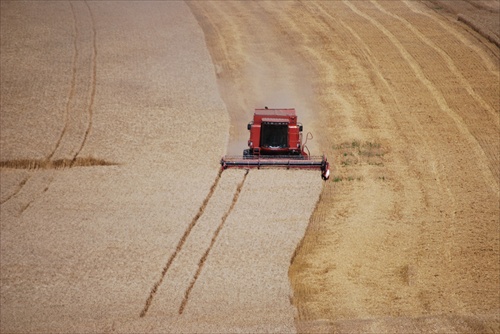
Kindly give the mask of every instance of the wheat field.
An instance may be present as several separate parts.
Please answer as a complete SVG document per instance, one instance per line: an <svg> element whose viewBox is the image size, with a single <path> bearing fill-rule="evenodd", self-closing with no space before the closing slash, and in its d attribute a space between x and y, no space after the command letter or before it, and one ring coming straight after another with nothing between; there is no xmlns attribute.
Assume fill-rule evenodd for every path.
<svg viewBox="0 0 500 334"><path fill-rule="evenodd" d="M499 112L499 0L413 1L102 1L0 1L0 332L5 333L214 333L283 332L355 333L491 333L500 332ZM307 144L313 154L327 153L332 169L331 181L322 182L319 171L277 170L220 170L221 155L242 153L254 107L296 107L299 119L315 138Z"/></svg>
<svg viewBox="0 0 500 334"><path fill-rule="evenodd" d="M219 159L226 151L230 126L228 112L219 95L214 68L201 30L187 6L181 2L104 2L1 2L2 102L0 142L1 150L1 332L133 332L294 331L294 309L290 303L292 293L287 274L291 256L304 232L322 186L319 173L289 171L219 172ZM289 180L298 180L292 187Z"/></svg>

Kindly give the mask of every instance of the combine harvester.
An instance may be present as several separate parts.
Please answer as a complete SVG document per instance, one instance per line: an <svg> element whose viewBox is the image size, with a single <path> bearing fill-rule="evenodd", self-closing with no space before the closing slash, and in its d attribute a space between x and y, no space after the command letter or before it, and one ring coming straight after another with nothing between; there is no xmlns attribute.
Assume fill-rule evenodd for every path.
<svg viewBox="0 0 500 334"><path fill-rule="evenodd" d="M223 169L232 168L273 168L273 167L301 169L316 169L321 170L321 176L325 181L330 177L329 164L325 156L311 156L306 144L308 139L312 139L312 134L308 132L304 145L302 142L302 124L297 122L297 117L294 109L270 109L266 107L263 109L255 109L254 120L247 125L250 132L250 138L248 141L248 149L243 150L243 156L224 156L220 162Z"/></svg>

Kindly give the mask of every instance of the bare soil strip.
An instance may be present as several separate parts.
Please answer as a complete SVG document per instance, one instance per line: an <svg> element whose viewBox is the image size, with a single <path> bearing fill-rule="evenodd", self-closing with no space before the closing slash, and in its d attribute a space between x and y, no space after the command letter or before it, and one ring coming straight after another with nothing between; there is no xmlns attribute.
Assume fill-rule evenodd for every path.
<svg viewBox="0 0 500 334"><path fill-rule="evenodd" d="M469 26L473 29L498 47L500 47L500 39L493 32L486 28L486 30L482 24L481 23L483 22L477 22L473 20L462 14L458 14L457 17L458 21L463 22Z"/></svg>
<svg viewBox="0 0 500 334"><path fill-rule="evenodd" d="M416 6L412 1L405 1L402 2L410 9L412 14L419 14L416 16L424 16L429 20L430 24L436 24L440 26L444 32L459 41L463 45L464 49L469 50L480 57L480 61L488 70L490 75L494 75L498 78L500 74L497 69L497 66L495 62L489 54L491 51L485 49L483 45L479 45L470 41L470 36L469 32L457 28L455 23L444 20L431 11L423 10L420 6Z"/></svg>
<svg viewBox="0 0 500 334"><path fill-rule="evenodd" d="M479 0L458 0L451 3L447 1L437 0L429 0L429 7L430 7L437 11L446 11L454 15L457 20L464 23L498 48L500 47L500 36L499 27L500 21L499 17L500 11L500 6L498 1Z"/></svg>
<svg viewBox="0 0 500 334"><path fill-rule="evenodd" d="M371 1L377 9L402 23L406 28L416 35L419 40L433 49L445 61L447 66L456 78L458 82L477 103L481 107L489 113L494 123L499 127L499 114L495 107L486 102L473 88L471 84L460 71L457 67L454 61L448 54L429 38L427 37L408 21L403 17L390 12L387 10L376 1Z"/></svg>

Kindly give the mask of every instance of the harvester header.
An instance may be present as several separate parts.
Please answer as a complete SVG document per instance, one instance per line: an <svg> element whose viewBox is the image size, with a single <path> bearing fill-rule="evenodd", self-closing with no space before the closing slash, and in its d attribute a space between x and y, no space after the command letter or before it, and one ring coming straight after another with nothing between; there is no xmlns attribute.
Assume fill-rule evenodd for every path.
<svg viewBox="0 0 500 334"><path fill-rule="evenodd" d="M255 168L274 167L302 169L316 169L321 170L322 178L326 181L329 177L329 164L325 156L310 156L307 146L302 141L302 134L303 128L302 124L297 122L297 116L294 108L279 109L270 109L266 107L262 109L255 109L253 120L247 125L250 135L248 142L248 149L243 150L243 156L226 156L221 159L221 165L223 169L230 168ZM309 132L305 139L312 139L312 135Z"/></svg>

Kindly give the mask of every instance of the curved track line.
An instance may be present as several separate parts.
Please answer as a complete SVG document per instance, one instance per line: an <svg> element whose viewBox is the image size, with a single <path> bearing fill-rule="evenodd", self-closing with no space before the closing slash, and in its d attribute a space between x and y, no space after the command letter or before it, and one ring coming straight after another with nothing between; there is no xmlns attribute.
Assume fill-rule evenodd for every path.
<svg viewBox="0 0 500 334"><path fill-rule="evenodd" d="M356 14L367 20L384 34L393 44L398 50L405 61L406 61L413 71L416 77L428 90L440 108L442 110L453 120L458 129L466 139L471 146L481 162L476 166L481 170L486 182L491 188L494 193L498 193L498 183L492 172L487 166L489 166L488 157L475 137L470 132L461 117L452 110L447 103L443 95L425 75L418 63L395 36L379 22L360 10L353 4L349 1L343 0L343 3L348 7Z"/></svg>
<svg viewBox="0 0 500 334"><path fill-rule="evenodd" d="M69 1L73 20L73 51L74 49L72 60L72 77L64 113L64 125L53 150L45 159L47 162L51 161L61 144L69 126L69 115L71 111L71 105L75 97L76 92L77 70L77 63L79 58L78 39L80 34L76 12L72 1ZM89 121L81 144L71 160L70 167L72 167L75 163L79 154L84 146L92 126L93 108L96 90L96 60L97 54L95 21L90 7L86 1L85 1L91 20L93 35L93 53L91 61L91 90L89 98L90 102L88 107ZM14 197L20 192L31 176L28 176L19 184L14 193L10 195L0 203L3 204ZM21 214L27 208L27 206L21 210ZM50 181L46 188L50 185Z"/></svg>
<svg viewBox="0 0 500 334"><path fill-rule="evenodd" d="M482 59L484 64L491 74L499 78L500 74L497 67L486 54L483 50L476 45L467 40L465 36L459 33L448 24L446 24L440 20L438 20L435 16L420 10L416 8L412 2L407 0L401 1L414 13L426 16L433 21L443 27L445 31L452 35L458 40L466 47L472 50Z"/></svg>
<svg viewBox="0 0 500 334"><path fill-rule="evenodd" d="M92 127L93 119L93 108L95 99L96 89L97 63L97 42L96 44L97 34L94 16L92 11L87 1L84 1L89 13L91 21L92 29L92 46L93 50L91 62L91 89L89 98L88 113L89 121L85 132L84 137L79 148L74 155L72 161L75 161L82 150L87 140Z"/></svg>
<svg viewBox="0 0 500 334"><path fill-rule="evenodd" d="M21 181L15 191L10 195L6 198L0 202L0 205L4 204L19 193L27 182L32 176L31 174L30 176L28 176Z"/></svg>
<svg viewBox="0 0 500 334"><path fill-rule="evenodd" d="M75 11L73 3L70 1L68 1L70 5L73 21L73 51L74 49L72 60L72 77L64 114L64 125L59 137L52 152L47 156L46 160L51 160L54 155L58 149L67 130L69 121L69 114L71 106L71 103L74 98L76 89L76 82L77 62L79 54L77 43L79 32L77 24L77 20ZM1 204L5 203L17 195L22 189L27 182L32 176L32 174L21 181L15 191L0 203Z"/></svg>
<svg viewBox="0 0 500 334"><path fill-rule="evenodd" d="M36 201L38 196L34 196L33 198L22 207L18 214L19 217L22 216L25 211ZM43 186L43 190L39 193L42 194L48 191L49 187L51 184L54 178L52 176L51 179Z"/></svg>
<svg viewBox="0 0 500 334"><path fill-rule="evenodd" d="M361 50L367 55L366 59L370 64L376 76L384 86L393 102L397 110L401 111L400 102L396 97L395 91L383 75L381 71L381 67L376 60L376 58L371 51L369 47L358 33L340 18L336 18L340 25L350 33L358 42L361 47ZM424 128L418 120L409 117L408 119L413 129L418 129L418 131L414 131L417 136L422 139L420 141L425 148L425 150L429 156L431 161L437 161L434 153L431 149L426 138L427 137L421 134L425 132ZM436 178L436 183L441 184L440 174L434 164L433 164L431 169ZM318 10L332 21L334 21L334 19L325 9L318 6ZM456 202L448 186L447 188L447 192L452 203ZM384 109L380 109L390 118L392 118ZM398 122L394 120L394 122Z"/></svg>
<svg viewBox="0 0 500 334"><path fill-rule="evenodd" d="M346 128L348 128L354 137L364 141L366 139L362 130L356 124L356 116L355 107L347 95L338 89L331 89L327 92L330 99L340 106L335 111L341 114ZM329 60L322 56L322 51L306 45L300 47L301 53L303 49L305 54L303 57L312 65L322 69L328 69L323 72L326 73L322 87L335 87L338 83L339 71L336 66L336 63ZM285 32L292 28L295 34L302 34L304 30L307 31L304 35L308 38L311 36L319 36L324 37L321 28L316 29L308 27L309 31L305 30L303 26L299 27L297 23L299 18L292 20L284 20L288 26L282 30ZM315 2L299 3L304 11L309 11L311 16L319 18L316 22L327 30L329 28L327 24L321 20L317 10L323 10L318 8ZM330 149L334 144L328 136L322 138L323 142L323 149L327 154L331 154Z"/></svg>
<svg viewBox="0 0 500 334"><path fill-rule="evenodd" d="M380 66L376 60L369 47L358 33L341 19L336 17L336 19L344 29L345 29L357 40L361 47L361 50L367 54L366 59L370 64L375 74L389 94L389 96L397 110L402 110L393 88L385 78L380 70ZM431 165L431 170L435 177L437 185L446 192L450 202L450 204L447 209L447 212L453 220L455 216L456 200L450 188L443 179L442 172L440 172L438 167L433 162ZM435 154L431 149L426 136L422 135L426 131L420 122L412 117L407 117L407 120L413 129L419 129L413 133L419 137L426 154L430 157L429 161L439 161L435 158ZM319 6L318 5L318 10L332 21L335 20L330 13ZM383 108L380 110L390 117L386 111ZM398 121L394 120L394 121L397 125ZM358 67L362 67L359 63Z"/></svg>
<svg viewBox="0 0 500 334"><path fill-rule="evenodd" d="M422 139L420 141L430 159L429 160L433 162L431 165L431 169L436 179L436 184L442 189L444 189L451 204L447 208L447 212L450 216L453 222L455 218L456 199L447 183L442 181L442 174L434 162L438 161L434 152L429 144L426 136L422 135L425 131L425 129L420 122L412 117L407 117L413 129L419 129L414 133ZM374 69L376 69L376 75L383 84L386 90L390 93L389 95L397 109L397 110L401 110L399 101L396 97L395 91L382 74L380 70L380 66L373 61L375 58L368 46L363 40L352 28L348 26L340 19L341 24L350 31L353 36L361 43L365 52L369 55L368 60ZM446 256L450 258L449 251ZM450 249L450 246L445 249ZM450 240L446 241L450 243Z"/></svg>
<svg viewBox="0 0 500 334"><path fill-rule="evenodd" d="M238 199L245 181L249 171L250 170L246 170L242 180L238 185L233 198L231 205L228 210L223 216L219 225L215 231L212 238L209 246L200 260L198 264L198 268L189 285L185 292L184 297L179 309L178 313L182 314L184 310L189 299L189 296L202 270L206 260L209 254L215 243L220 232L224 226L227 219L229 215L232 211Z"/></svg>
<svg viewBox="0 0 500 334"><path fill-rule="evenodd" d="M79 29L78 31L77 19L73 3L70 0L69 2L71 9L73 21L73 46L72 69L72 77L68 96L65 109L64 116L64 125L59 137L54 148L51 153L47 158L48 161L54 156L60 145L69 125L69 115L71 107L71 104L74 98L76 89L77 63L79 55L78 45Z"/></svg>
<svg viewBox="0 0 500 334"><path fill-rule="evenodd" d="M207 195L199 209L197 213L193 218L191 222L188 226L178 243L175 250L172 254L163 268L159 279L153 286L142 310L139 317L144 317L147 313L150 307L158 289L162 283L166 275L174 260L178 254L181 250L189 235L201 216L203 215L204 211L216 188L221 177L222 169L220 169Z"/></svg>
<svg viewBox="0 0 500 334"><path fill-rule="evenodd" d="M399 21L408 29L412 32L424 43L436 51L444 60L448 68L455 76L459 81L462 87L467 91L469 95L485 109L488 111L495 121L495 125L499 126L499 115L494 110L481 96L476 93L468 81L456 66L454 62L449 55L416 28L409 22L405 19L384 9L376 0L371 0L371 3L379 10L383 13L390 16Z"/></svg>
<svg viewBox="0 0 500 334"><path fill-rule="evenodd" d="M222 72L220 73L216 69L217 76L222 75L231 75L237 70L234 66L230 56L228 42L223 36L220 27L212 21L213 16L208 14L207 13L207 9L202 6L200 10L207 14L202 18L197 18L198 22L202 22L202 20L206 20L209 23L205 25L202 28L206 27L213 31L215 36L217 40L218 52L214 56L214 63L222 67ZM215 7L210 9L219 12L218 18L223 18L224 14L219 8ZM192 14L196 17L196 11L191 8L192 4L187 2L188 7L189 7ZM226 20L225 23L226 26L232 24ZM236 43L231 43L229 44L233 45Z"/></svg>

